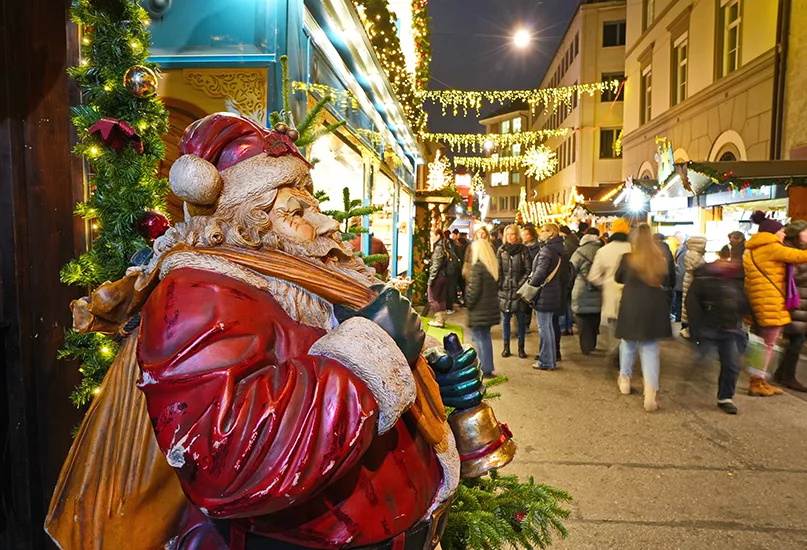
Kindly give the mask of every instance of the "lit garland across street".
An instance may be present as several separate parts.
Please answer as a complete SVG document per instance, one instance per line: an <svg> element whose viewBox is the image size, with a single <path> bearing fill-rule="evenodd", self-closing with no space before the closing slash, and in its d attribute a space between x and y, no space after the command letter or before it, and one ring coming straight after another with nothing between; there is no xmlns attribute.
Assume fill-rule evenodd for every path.
<svg viewBox="0 0 807 550"><path fill-rule="evenodd" d="M485 143L489 142L501 149L509 148L516 144L520 144L525 147L530 147L540 143L549 138L565 136L572 130L568 128L559 128L557 129L530 131L502 134L486 134L481 133L473 134L441 133L424 133L420 136L423 141L443 142L449 145L452 150L466 152L481 152L484 148Z"/></svg>
<svg viewBox="0 0 807 550"><path fill-rule="evenodd" d="M555 111L562 103L571 106L572 100L575 94L579 96L586 93L592 96L597 93L608 91L617 92L620 85L620 80L613 80L603 82L573 85L564 87L526 90L474 91L452 90L425 90L417 92L422 99L440 103L442 107L442 114L446 116L449 106L455 116L462 112L463 116L467 116L469 110L475 111L478 116L484 100L491 103L506 104L510 102L521 101L528 103L533 111L537 112L540 108Z"/></svg>
<svg viewBox="0 0 807 550"><path fill-rule="evenodd" d="M512 156L496 158L478 157L454 157L454 162L456 166L464 165L468 170L473 171L493 172L500 171L518 171L523 167L525 158L522 154L516 156Z"/></svg>
<svg viewBox="0 0 807 550"><path fill-rule="evenodd" d="M539 145L532 148L525 153L524 165L528 176L534 177L537 181L541 181L553 175L558 167L557 154L545 145Z"/></svg>

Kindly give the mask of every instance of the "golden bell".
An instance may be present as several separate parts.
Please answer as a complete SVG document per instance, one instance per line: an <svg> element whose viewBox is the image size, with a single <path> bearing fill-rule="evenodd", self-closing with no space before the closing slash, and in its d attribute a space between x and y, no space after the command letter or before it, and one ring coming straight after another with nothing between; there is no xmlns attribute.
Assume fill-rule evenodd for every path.
<svg viewBox="0 0 807 550"><path fill-rule="evenodd" d="M466 478L473 478L483 476L491 469L503 467L511 462L516 452L516 446L512 438L512 434L506 424L499 423L491 407L487 403L483 402L470 409L456 410L449 415L448 422L455 437L461 461L461 477Z"/></svg>

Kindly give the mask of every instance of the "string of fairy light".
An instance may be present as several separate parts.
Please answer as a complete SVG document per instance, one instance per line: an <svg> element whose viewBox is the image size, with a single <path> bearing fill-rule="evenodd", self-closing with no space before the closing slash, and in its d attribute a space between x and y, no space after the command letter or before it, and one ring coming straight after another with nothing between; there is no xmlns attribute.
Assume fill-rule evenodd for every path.
<svg viewBox="0 0 807 550"><path fill-rule="evenodd" d="M453 151L472 152L478 152L495 149L511 149L515 144L524 147L531 147L541 143L549 138L566 136L571 130L568 128L553 129L517 132L504 134L490 133L472 133L468 134L458 133L424 133L420 136L423 141L440 142L447 144Z"/></svg>

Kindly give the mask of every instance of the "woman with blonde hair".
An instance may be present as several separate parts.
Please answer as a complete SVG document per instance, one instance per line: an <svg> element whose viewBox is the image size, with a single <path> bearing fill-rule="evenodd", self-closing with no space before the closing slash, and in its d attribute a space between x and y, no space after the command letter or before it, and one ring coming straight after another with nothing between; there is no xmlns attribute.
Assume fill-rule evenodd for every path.
<svg viewBox="0 0 807 550"><path fill-rule="evenodd" d="M518 332L518 358L526 358L525 345L526 323L529 312L529 306L518 296L517 292L530 276L531 266L528 262L528 254L521 240L520 231L516 225L508 225L504 231L504 243L496 254L499 272L498 283L499 307L502 314L502 326L503 346L502 357L510 357L510 332L512 315L516 315Z"/></svg>
<svg viewBox="0 0 807 550"><path fill-rule="evenodd" d="M494 369L491 333L491 327L500 323L500 315L497 297L499 272L496 256L490 243L483 239L476 238L470 247L471 259L471 269L466 288L466 306L468 310L468 317L467 324L471 332L471 337L479 358L480 366L484 376L489 377L494 376Z"/></svg>
<svg viewBox="0 0 807 550"><path fill-rule="evenodd" d="M564 304L563 299L564 288L561 282L561 273L565 250L563 240L559 235L559 227L554 224L547 224L542 227L539 235L540 239L546 242L540 250L533 263L530 285L542 288L531 305L535 311L539 330L539 350L538 361L532 367L541 370L554 370L557 366L559 333L557 334L556 316L553 323L553 317L561 308Z"/></svg>
<svg viewBox="0 0 807 550"><path fill-rule="evenodd" d="M659 339L672 337L667 294L662 286L668 270L667 260L652 234L651 228L646 224L640 224L632 236L632 252L624 255L615 276L616 282L624 285L616 327L616 337L622 339L620 347L620 371L618 383L621 394L630 394L632 370L636 354L640 356L644 385L644 409L649 412L657 410L656 396L660 366L659 361Z"/></svg>

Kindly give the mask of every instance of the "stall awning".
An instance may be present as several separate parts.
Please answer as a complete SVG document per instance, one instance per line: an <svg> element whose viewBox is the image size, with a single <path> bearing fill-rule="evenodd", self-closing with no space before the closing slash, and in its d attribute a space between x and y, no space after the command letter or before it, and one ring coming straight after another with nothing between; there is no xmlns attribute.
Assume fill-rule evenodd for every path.
<svg viewBox="0 0 807 550"><path fill-rule="evenodd" d="M774 186L807 186L807 161L774 160L770 161L708 162L698 162L676 163L673 172L666 178L659 193L665 196L681 196L681 192L698 195L713 191L720 191L731 188Z"/></svg>

